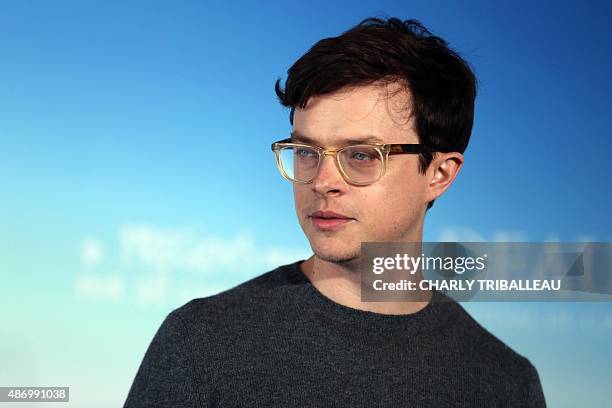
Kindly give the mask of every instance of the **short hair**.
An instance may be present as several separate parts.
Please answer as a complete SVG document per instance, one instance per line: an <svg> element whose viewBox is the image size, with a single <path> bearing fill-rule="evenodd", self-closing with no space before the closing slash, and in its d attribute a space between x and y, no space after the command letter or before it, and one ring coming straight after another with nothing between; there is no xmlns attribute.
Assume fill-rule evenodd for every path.
<svg viewBox="0 0 612 408"><path fill-rule="evenodd" d="M450 48L445 40L434 35L417 20L413 19L402 21L396 18L368 18L336 37L322 39L313 46L289 68L283 90L279 78L275 84L275 91L281 104L291 108L289 121L292 125L295 107L305 108L310 97L331 93L346 87L372 84L381 81L388 83L399 81L410 91L416 132L420 143L440 146L462 153L467 147L472 129L477 82L475 75L469 64ZM419 172L424 173L434 159L431 153L422 153L419 158ZM433 205L433 199L428 205L427 210Z"/></svg>

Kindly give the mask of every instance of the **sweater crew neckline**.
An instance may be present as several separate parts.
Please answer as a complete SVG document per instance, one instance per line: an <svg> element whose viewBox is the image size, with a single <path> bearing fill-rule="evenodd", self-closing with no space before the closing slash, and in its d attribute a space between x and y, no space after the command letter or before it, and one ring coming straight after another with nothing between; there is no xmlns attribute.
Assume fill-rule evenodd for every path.
<svg viewBox="0 0 612 408"><path fill-rule="evenodd" d="M407 314L386 314L349 307L336 302L326 296L317 289L301 270L300 264L306 260L300 260L290 264L286 265L284 269L293 283L299 286L303 298L304 306L309 309L313 308L322 312L331 319L344 323L348 323L380 331L408 331L413 332L429 330L438 331L450 317L454 301L441 292L432 289L432 297L425 307L416 312Z"/></svg>

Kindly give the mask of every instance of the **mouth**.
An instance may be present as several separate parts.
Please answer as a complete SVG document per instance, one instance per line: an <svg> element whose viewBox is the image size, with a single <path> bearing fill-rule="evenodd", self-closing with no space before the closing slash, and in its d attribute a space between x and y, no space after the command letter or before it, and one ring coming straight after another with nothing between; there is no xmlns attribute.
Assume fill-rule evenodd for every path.
<svg viewBox="0 0 612 408"><path fill-rule="evenodd" d="M322 231L335 231L340 229L344 227L354 221L356 220L349 217L341 214L330 211L317 211L308 216L309 218L317 230Z"/></svg>

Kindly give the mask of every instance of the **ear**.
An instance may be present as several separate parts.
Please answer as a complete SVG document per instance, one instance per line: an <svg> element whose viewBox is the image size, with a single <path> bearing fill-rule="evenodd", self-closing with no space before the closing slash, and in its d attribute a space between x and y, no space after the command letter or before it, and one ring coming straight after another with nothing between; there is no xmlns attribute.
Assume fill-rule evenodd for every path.
<svg viewBox="0 0 612 408"><path fill-rule="evenodd" d="M435 156L426 173L428 182L428 202L438 198L440 196L449 188L458 174L464 160L462 154L458 152L452 152L450 153L439 153Z"/></svg>

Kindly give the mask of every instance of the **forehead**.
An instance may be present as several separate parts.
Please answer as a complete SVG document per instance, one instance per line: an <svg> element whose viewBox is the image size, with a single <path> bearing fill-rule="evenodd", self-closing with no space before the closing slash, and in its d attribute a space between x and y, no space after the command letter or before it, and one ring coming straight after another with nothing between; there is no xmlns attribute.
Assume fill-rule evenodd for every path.
<svg viewBox="0 0 612 408"><path fill-rule="evenodd" d="M410 92L403 86L397 83L385 84L377 84L345 88L335 92L310 98L304 109L295 108L293 123L293 140L311 141L327 145L334 145L349 141L353 142L363 140L368 142L389 143L415 143L419 140L413 129L414 123L412 115Z"/></svg>

